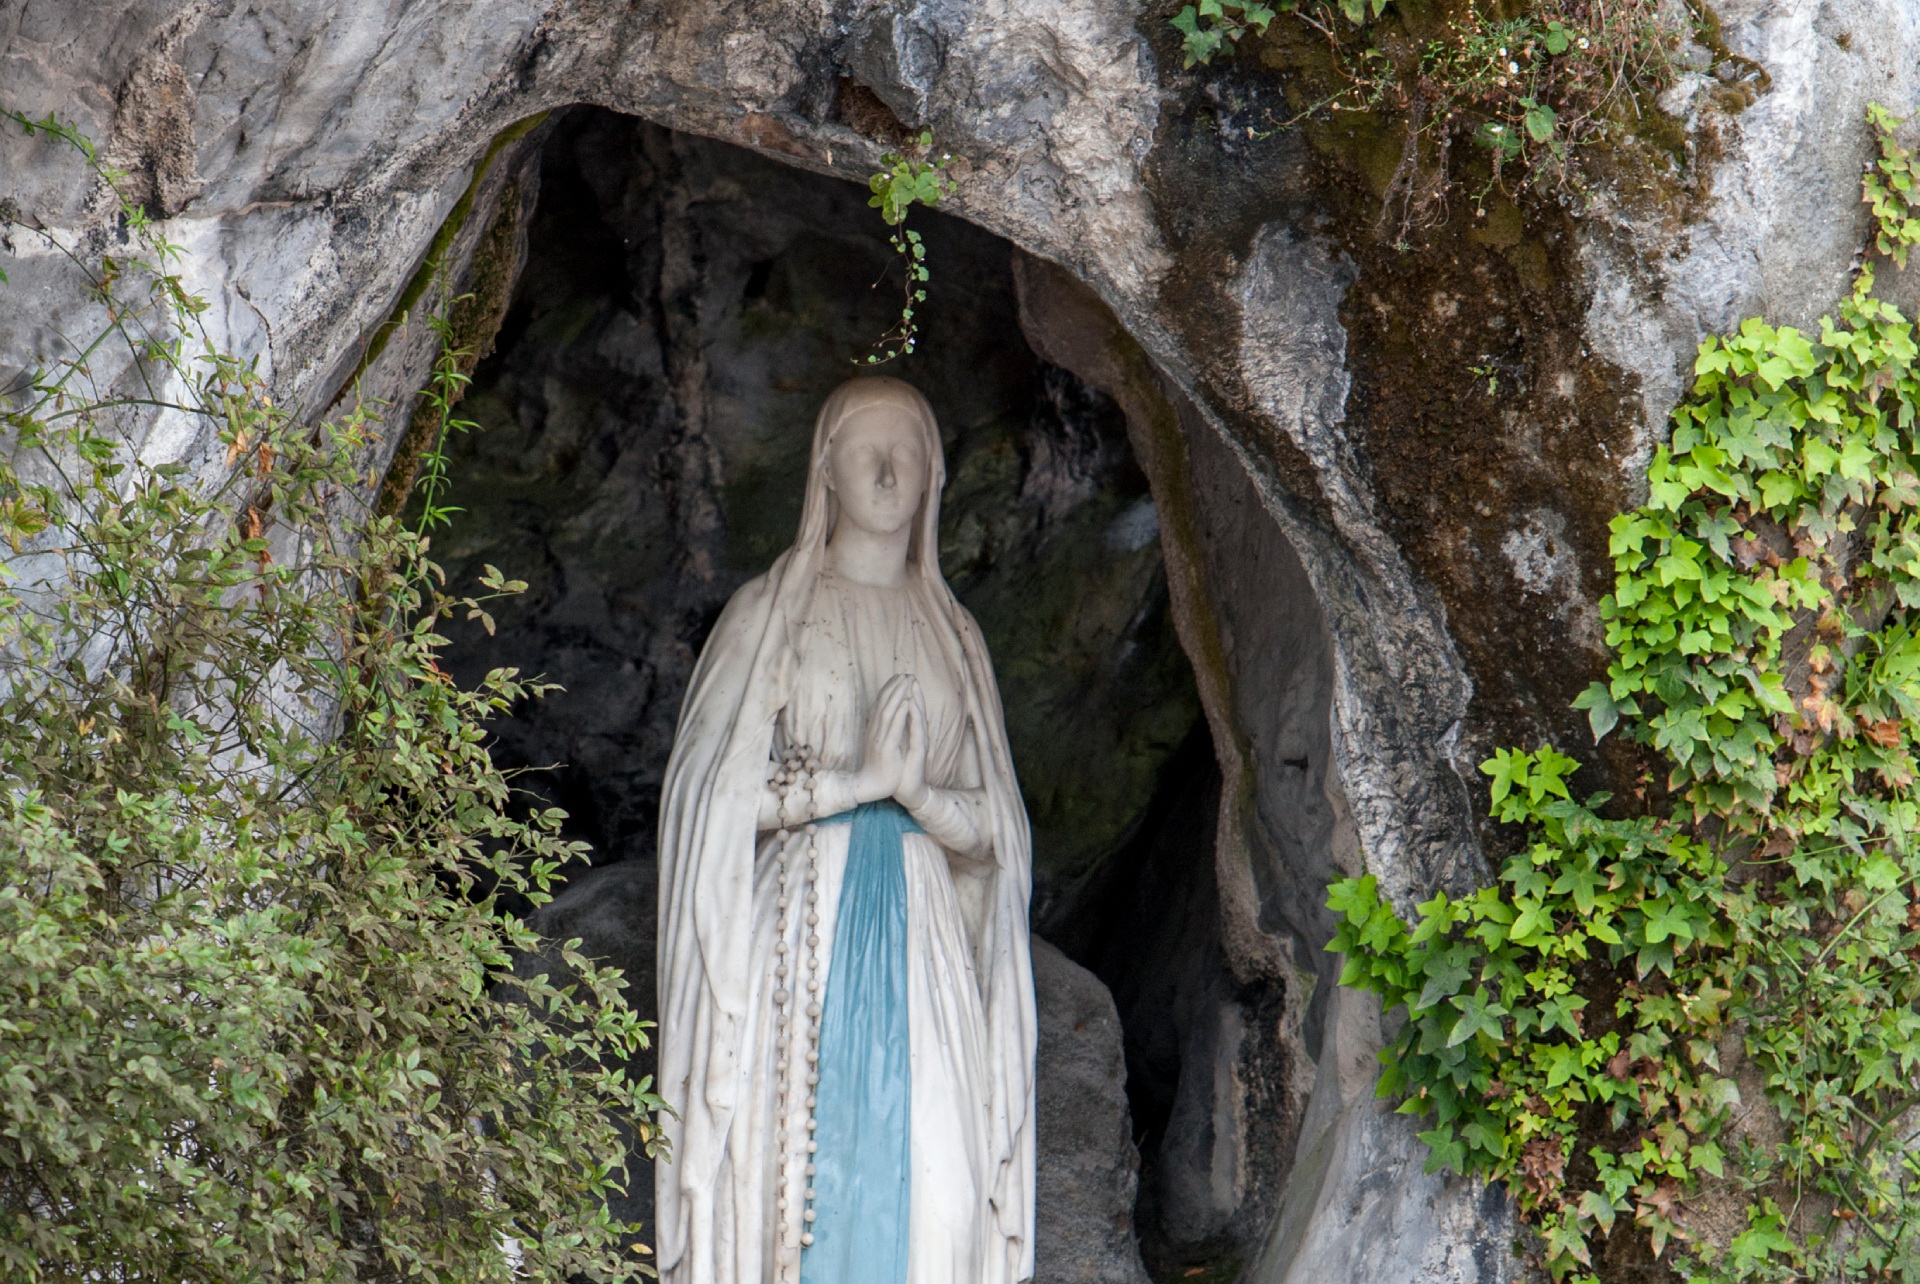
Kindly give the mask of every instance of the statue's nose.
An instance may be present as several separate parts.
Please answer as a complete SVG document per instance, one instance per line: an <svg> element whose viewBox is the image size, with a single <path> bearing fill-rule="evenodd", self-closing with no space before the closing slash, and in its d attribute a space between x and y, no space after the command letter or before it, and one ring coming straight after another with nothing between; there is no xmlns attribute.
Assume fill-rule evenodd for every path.
<svg viewBox="0 0 1920 1284"><path fill-rule="evenodd" d="M895 472L891 456L883 458L879 475L877 481L882 488L892 488L896 483Z"/></svg>

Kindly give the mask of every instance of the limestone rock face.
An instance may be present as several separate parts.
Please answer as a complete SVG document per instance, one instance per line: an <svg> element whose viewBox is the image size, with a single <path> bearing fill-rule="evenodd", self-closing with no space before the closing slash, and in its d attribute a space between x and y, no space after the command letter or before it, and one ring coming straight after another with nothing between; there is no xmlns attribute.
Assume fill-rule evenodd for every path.
<svg viewBox="0 0 1920 1284"><path fill-rule="evenodd" d="M1283 97L1252 63L1183 72L1160 9L1110 0L637 0L255 0L18 0L0 6L0 107L77 124L184 253L186 283L214 301L204 320L216 344L261 362L280 401L321 418L350 384L393 405L373 476L395 455L432 346L423 326L388 327L486 279L511 283L536 205L542 150L565 121L510 135L540 113L583 102L856 185L908 130L928 126L960 160L951 212L1017 247L1018 342L1055 371L1055 387L1110 402L1148 485L1170 611L1211 747L1185 781L1161 775L1115 850L1058 886L1057 931L1102 919L1166 938L1147 968L1109 930L1068 944L1110 984L1124 1028L1131 1104L1144 1127L1141 1210L1156 1271L1198 1257L1248 1281L1499 1281L1515 1277L1505 1206L1473 1184L1423 1177L1414 1126L1371 1098L1380 1014L1332 984L1320 887L1339 871L1372 871L1400 905L1483 878L1474 762L1504 742L1585 744L1567 703L1601 664L1591 605L1606 585L1605 520L1633 499L1700 335L1752 314L1805 324L1835 301L1866 227L1857 192L1867 99L1909 112L1920 92L1920 6L1876 0L1729 0L1715 6L1730 86L1711 59L1661 99L1693 168L1662 193L1608 192L1579 216L1491 199L1483 217L1459 207L1425 250L1402 254L1375 233L1379 201L1361 160L1292 130L1264 137ZM97 321L59 246L97 252L118 238L115 207L72 151L9 129L1 134L0 387ZM677 624L645 623L655 710L673 704L671 671L740 570L698 488L684 508L646 510L670 539ZM725 462L695 401L710 388L698 341L654 346L679 364L621 367L646 347L601 330L608 379L658 375L647 486ZM227 464L210 431L159 413L128 422L141 453L213 481ZM689 254L650 232L638 247L660 257L651 334L702 335ZM1073 468L1036 466L1035 436L1002 436L1013 491L1029 472L1070 498ZM574 636L608 673L615 602ZM569 517L606 517L590 505L544 516L529 544L558 547ZM641 886L648 876L639 848L592 878ZM643 848L646 815L587 800ZM557 448L548 477L592 471ZM103 353L93 373L104 387L123 375ZM871 217L850 185L845 218ZM546 585L563 602L567 556ZM595 761L638 762L628 744Z"/></svg>

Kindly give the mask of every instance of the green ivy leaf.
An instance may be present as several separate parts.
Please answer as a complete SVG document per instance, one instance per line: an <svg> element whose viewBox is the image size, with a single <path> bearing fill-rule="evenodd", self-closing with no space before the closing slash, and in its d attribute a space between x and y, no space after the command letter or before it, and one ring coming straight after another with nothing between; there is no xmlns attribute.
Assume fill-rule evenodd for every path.
<svg viewBox="0 0 1920 1284"><path fill-rule="evenodd" d="M1687 906L1661 898L1653 898L1644 903L1643 908L1647 915L1643 938L1649 943L1657 944L1670 939L1687 943L1695 937L1691 917Z"/></svg>
<svg viewBox="0 0 1920 1284"><path fill-rule="evenodd" d="M1472 995L1453 998L1452 1005L1463 1013L1448 1032L1446 1047L1455 1047L1478 1035L1483 1035L1495 1043L1504 1042L1504 1034L1500 1019L1509 1013L1505 1007L1491 1000L1485 989L1481 988Z"/></svg>
<svg viewBox="0 0 1920 1284"><path fill-rule="evenodd" d="M1901 886L1905 880L1904 873L1896 862L1884 855L1875 855L1863 863L1860 869L1860 880L1865 887L1878 891L1890 891Z"/></svg>
<svg viewBox="0 0 1920 1284"><path fill-rule="evenodd" d="M1429 1174L1443 1170L1465 1172L1467 1149L1464 1143L1456 1138L1452 1128L1443 1125L1432 1130L1418 1134L1419 1139L1427 1145L1429 1153L1423 1170Z"/></svg>
<svg viewBox="0 0 1920 1284"><path fill-rule="evenodd" d="M1600 1191L1589 1189L1581 1193L1578 1205L1581 1216L1591 1219L1603 1230L1610 1230L1614 1222L1617 1210L1615 1204Z"/></svg>
<svg viewBox="0 0 1920 1284"><path fill-rule="evenodd" d="M1637 702L1631 697L1615 699L1608 684L1597 681L1590 684L1575 700L1572 707L1587 711L1593 739L1597 743L1617 727L1623 715L1638 715L1640 711Z"/></svg>
<svg viewBox="0 0 1920 1284"><path fill-rule="evenodd" d="M1464 950L1458 948L1441 953L1437 958L1430 955L1425 968L1426 981L1418 997L1409 1005L1410 1011L1416 1012L1431 1008L1456 995L1470 976L1472 971Z"/></svg>
<svg viewBox="0 0 1920 1284"><path fill-rule="evenodd" d="M1774 1210L1754 1217L1749 1228L1731 1241L1728 1251L1731 1265L1737 1270L1748 1270L1765 1262L1776 1254L1790 1257L1794 1248L1793 1241L1785 1234L1785 1220Z"/></svg>
<svg viewBox="0 0 1920 1284"><path fill-rule="evenodd" d="M1492 777L1491 798L1496 807L1507 798L1517 779L1524 781L1528 763L1527 757L1523 752L1501 749L1480 765L1480 771Z"/></svg>

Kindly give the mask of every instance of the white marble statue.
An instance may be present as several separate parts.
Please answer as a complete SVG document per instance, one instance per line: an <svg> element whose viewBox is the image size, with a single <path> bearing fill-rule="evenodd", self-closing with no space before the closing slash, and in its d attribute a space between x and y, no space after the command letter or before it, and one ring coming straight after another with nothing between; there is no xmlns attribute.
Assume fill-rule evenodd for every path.
<svg viewBox="0 0 1920 1284"><path fill-rule="evenodd" d="M659 1092L673 1106L671 1161L657 1165L657 1263L666 1284L1020 1284L1033 1272L1035 1011L1029 945L1030 841L990 662L977 625L944 583L936 553L944 458L931 407L913 387L892 378L857 378L832 393L817 420L795 545L730 600L701 656L685 702L665 783L660 827Z"/></svg>

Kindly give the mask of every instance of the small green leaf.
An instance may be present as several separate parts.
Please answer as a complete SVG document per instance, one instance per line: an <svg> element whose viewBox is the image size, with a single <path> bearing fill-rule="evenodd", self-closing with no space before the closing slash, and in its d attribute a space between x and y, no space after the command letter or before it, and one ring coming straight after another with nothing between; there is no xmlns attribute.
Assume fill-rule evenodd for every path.
<svg viewBox="0 0 1920 1284"><path fill-rule="evenodd" d="M1545 142L1553 137L1557 126L1557 114L1551 107L1526 100L1525 107L1524 124L1528 134L1535 142Z"/></svg>
<svg viewBox="0 0 1920 1284"><path fill-rule="evenodd" d="M1455 998L1452 1003L1462 1014L1449 1031L1445 1046L1455 1047L1478 1035L1483 1035L1497 1043L1504 1041L1504 1033L1500 1019L1508 1014L1505 1007L1491 1000L1483 987L1473 995Z"/></svg>

